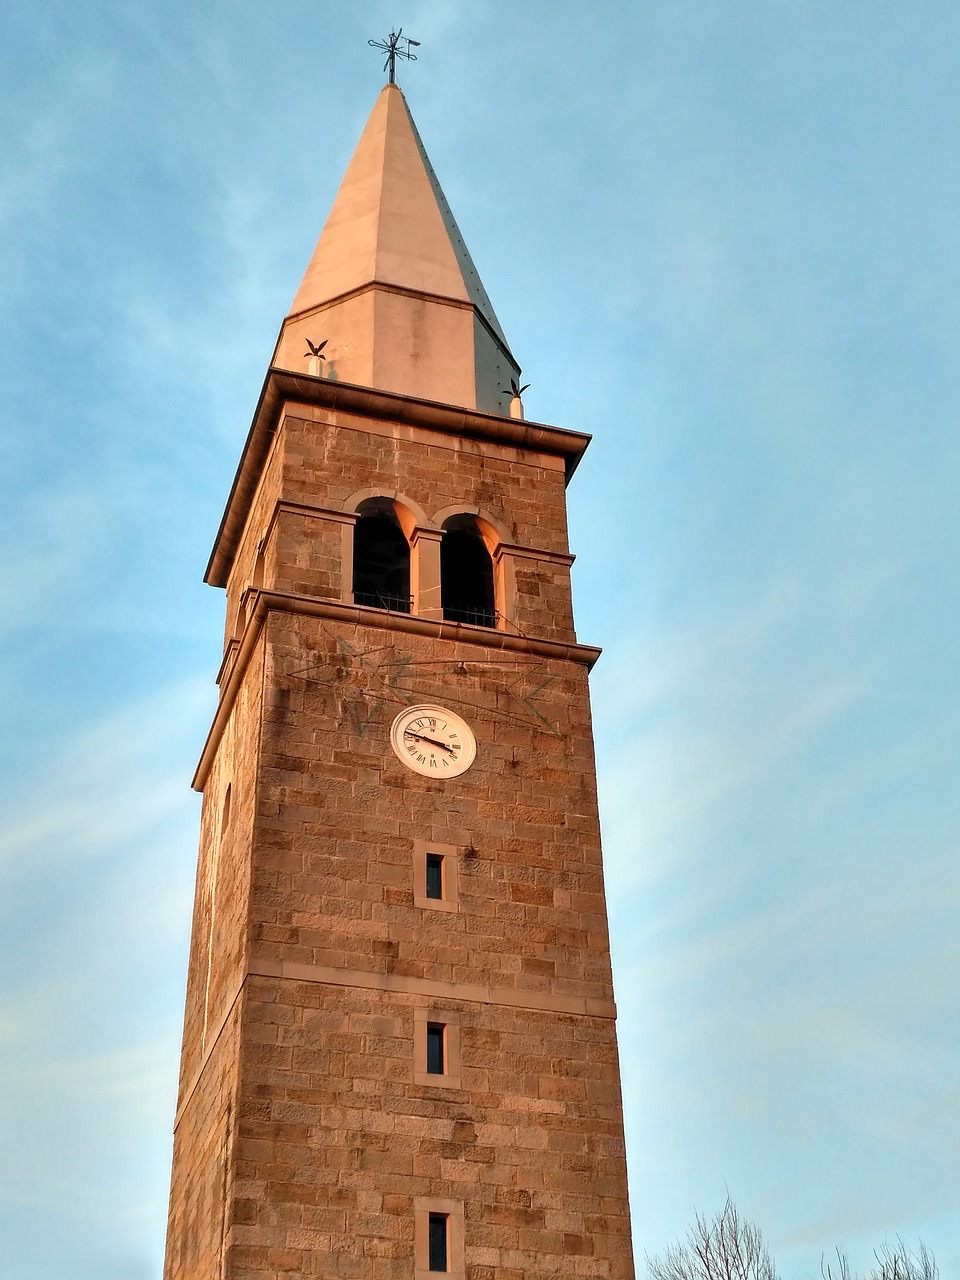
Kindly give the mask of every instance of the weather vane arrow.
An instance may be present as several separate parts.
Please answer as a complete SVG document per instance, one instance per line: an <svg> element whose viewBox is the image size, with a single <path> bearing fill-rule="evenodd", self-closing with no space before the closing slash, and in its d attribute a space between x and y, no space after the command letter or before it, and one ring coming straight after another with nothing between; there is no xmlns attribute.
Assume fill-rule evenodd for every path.
<svg viewBox="0 0 960 1280"><path fill-rule="evenodd" d="M404 59L412 61L417 60L417 55L411 50L419 46L421 42L402 36L402 27L395 32L393 30L385 40L368 40L368 45L385 52L387 57L382 70L389 71L389 83L396 84L396 61L398 57Z"/></svg>

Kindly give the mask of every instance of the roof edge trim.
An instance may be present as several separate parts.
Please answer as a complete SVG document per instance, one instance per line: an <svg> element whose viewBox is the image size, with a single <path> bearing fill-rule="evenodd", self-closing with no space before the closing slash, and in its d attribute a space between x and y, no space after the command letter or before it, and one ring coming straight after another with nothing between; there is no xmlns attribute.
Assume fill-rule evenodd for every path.
<svg viewBox="0 0 960 1280"><path fill-rule="evenodd" d="M527 421L288 371L273 366L268 370L203 579L210 585L225 586L258 483L285 406L292 402L373 418L379 418L449 434L489 440L564 457L566 480L570 479L592 438L588 434Z"/></svg>

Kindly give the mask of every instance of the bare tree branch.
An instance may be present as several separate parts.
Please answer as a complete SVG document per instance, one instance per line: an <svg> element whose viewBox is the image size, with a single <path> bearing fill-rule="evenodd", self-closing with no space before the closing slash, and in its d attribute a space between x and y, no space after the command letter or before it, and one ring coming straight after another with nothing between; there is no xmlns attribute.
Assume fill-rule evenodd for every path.
<svg viewBox="0 0 960 1280"><path fill-rule="evenodd" d="M722 1210L711 1220L697 1210L686 1240L675 1243L658 1256L647 1255L647 1267L651 1280L779 1280L778 1271L757 1225L741 1218L737 1207L728 1195ZM895 1246L886 1243L875 1253L876 1265L866 1274L859 1277L855 1275L845 1254L837 1248L835 1262L821 1259L821 1280L939 1280L939 1270L933 1253L921 1242L913 1252L898 1238Z"/></svg>
<svg viewBox="0 0 960 1280"><path fill-rule="evenodd" d="M885 1242L881 1249L875 1252L876 1266L861 1280L939 1280L939 1269L934 1256L924 1243L920 1242L916 1251L911 1251L899 1238L895 1247ZM833 1270L832 1264L821 1262L822 1280L857 1280L845 1255L837 1249L837 1271Z"/></svg>
<svg viewBox="0 0 960 1280"><path fill-rule="evenodd" d="M671 1246L660 1256L646 1258L651 1280L780 1280L758 1227L742 1219L729 1195L723 1208L712 1221L698 1212L685 1243L679 1242Z"/></svg>
<svg viewBox="0 0 960 1280"><path fill-rule="evenodd" d="M916 1251L909 1250L902 1240L898 1239L895 1248L885 1242L882 1248L875 1253L877 1267L869 1280L938 1280L939 1270L935 1258L925 1244L921 1241Z"/></svg>

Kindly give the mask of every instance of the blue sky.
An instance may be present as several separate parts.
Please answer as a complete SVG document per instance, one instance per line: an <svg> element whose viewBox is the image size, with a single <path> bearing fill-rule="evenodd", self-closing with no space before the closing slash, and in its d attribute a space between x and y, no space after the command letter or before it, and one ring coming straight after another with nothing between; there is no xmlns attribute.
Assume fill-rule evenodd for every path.
<svg viewBox="0 0 960 1280"><path fill-rule="evenodd" d="M212 709L224 602L200 579L273 343L382 77L368 40L399 24L422 42L419 62L400 76L419 128L527 381L527 416L595 434L569 493L579 636L606 648L593 684L637 1252L657 1251L730 1192L764 1230L786 1278L817 1276L821 1254L840 1244L863 1267L885 1235L929 1242L946 1277L960 1272L960 1140L956 976L960 960L957 486L960 463L960 185L956 154L958 9L934 0L731 0L407 2L225 0L219 5L49 1L0 13L0 373L4 389L0 723L0 1233L10 1274L29 1280L146 1280L159 1275L199 809L188 784Z"/></svg>

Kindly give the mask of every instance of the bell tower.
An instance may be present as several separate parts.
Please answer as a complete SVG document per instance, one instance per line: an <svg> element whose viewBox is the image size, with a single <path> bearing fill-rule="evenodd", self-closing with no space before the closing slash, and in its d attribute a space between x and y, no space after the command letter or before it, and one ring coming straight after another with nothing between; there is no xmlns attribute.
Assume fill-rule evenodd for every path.
<svg viewBox="0 0 960 1280"><path fill-rule="evenodd" d="M545 1280L549 1277L633 1278L618 1064L587 680L599 651L576 641L571 605L564 488L589 442L585 434L522 420L518 367L431 167L401 91L389 83L380 94L278 339L205 577L227 591L227 623L218 708L194 779L203 801L164 1280L267 1280L303 1276L355 1280Z"/></svg>

